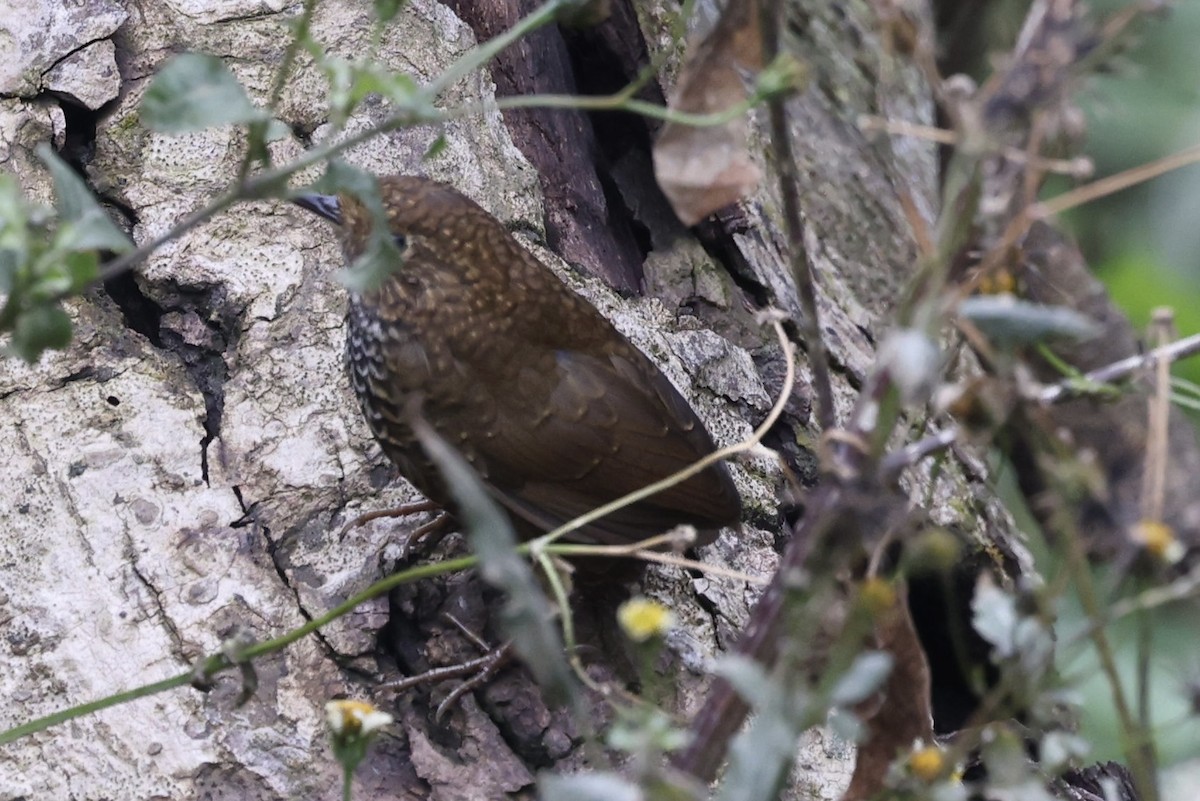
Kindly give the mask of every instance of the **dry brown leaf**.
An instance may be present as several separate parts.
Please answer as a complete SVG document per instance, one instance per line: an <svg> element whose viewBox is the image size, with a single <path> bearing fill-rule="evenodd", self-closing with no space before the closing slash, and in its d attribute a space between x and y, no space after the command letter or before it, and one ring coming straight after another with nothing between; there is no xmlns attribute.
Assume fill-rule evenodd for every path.
<svg viewBox="0 0 1200 801"><path fill-rule="evenodd" d="M858 750L855 768L850 784L842 801L861 801L873 797L883 788L890 764L901 753L909 750L917 740L930 744L934 739L929 667L908 607L906 586L897 584L897 600L888 611L880 615L876 625L875 634L878 648L892 654L894 664L877 704L868 710L860 708L859 715L864 719L866 738Z"/></svg>
<svg viewBox="0 0 1200 801"><path fill-rule="evenodd" d="M687 225L694 225L708 215L734 202L752 190L761 179L761 172L751 159L747 147L747 123L743 116L722 125L699 127L667 122L660 133L653 151L656 179L680 219ZM762 67L763 56L758 0L731 0L712 31L690 47L669 105L672 110L695 114L720 113L744 101L748 95L748 82Z"/></svg>

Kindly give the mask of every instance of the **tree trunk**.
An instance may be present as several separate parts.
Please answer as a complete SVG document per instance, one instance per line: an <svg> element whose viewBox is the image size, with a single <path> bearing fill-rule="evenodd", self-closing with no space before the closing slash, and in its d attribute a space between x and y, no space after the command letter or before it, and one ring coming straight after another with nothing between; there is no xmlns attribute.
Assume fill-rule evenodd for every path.
<svg viewBox="0 0 1200 801"><path fill-rule="evenodd" d="M1 426L0 580L4 643L0 653L3 727L184 672L235 634L265 641L305 623L395 569L396 546L413 521L378 520L338 535L348 520L414 498L370 438L342 371L344 290L336 279L340 258L331 231L282 201L247 202L160 249L136 272L68 304L77 329L73 346L29 368L9 360L0 381ZM339 694L370 698L398 719L355 778L358 798L492 799L530 793L536 772L583 766L578 734L563 713L547 707L525 669L514 665L435 723L431 714L448 687L420 688L396 699L376 683L477 654L438 614L449 611L486 637L496 638L488 595L470 575L401 588L255 665L259 686L247 705L234 706L241 684L227 673L207 695L185 688L124 704L18 742L0 752L0 797L336 798L340 773L325 745L322 705ZM784 375L779 347L754 321L754 310L773 305L798 318L771 157L758 119L752 154L766 178L735 216L687 230L673 216L650 176L652 125L631 115L486 111L444 125L389 132L352 150L349 161L380 174L418 172L449 181L497 215L655 360L683 391L721 445L738 441L764 418ZM48 180L29 153L36 142L54 139L141 243L223 190L236 173L245 136L229 127L179 137L150 133L138 123L137 106L156 69L174 52L199 51L221 56L258 101L265 99L299 7L276 0L129 4L90 0L81 16L43 25L54 31L21 67L41 80L2 87L4 162L32 197L48 200ZM809 63L814 81L787 104L839 418L853 401L917 255L899 195L909 193L926 222L936 215L937 152L917 139L868 138L856 125L863 113L929 124L933 114L929 89L911 63L885 46L867 5L804 0L794 10L804 34L789 44ZM669 4L618 0L606 24L583 31L545 30L449 90L447 107L488 101L498 93L614 91L667 46L665 77L676 74L681 47L668 44ZM758 588L655 566L631 584L673 606L682 627L670 639L673 704L686 715L704 697L704 660L729 647L744 624ZM375 61L425 81L528 9L528 3L438 2L413 0L385 31ZM781 479L772 460L753 457L734 470L746 505L746 526L700 552L702 560L769 577L785 535L775 496ZM1008 516L973 471L955 463L937 477L935 519L981 541L1010 542ZM293 134L271 145L277 162L292 158L329 131L324 79L303 55L276 112ZM585 590L576 607L583 657L596 680L628 680L609 601ZM791 792L831 797L848 780L853 748L822 731L806 737ZM338 57L354 59L369 53L370 4L329 0L318 5L312 35ZM769 439L804 481L813 481L817 432L810 423L803 352L799 387ZM84 42L114 43L102 65L119 73L119 95L49 74ZM368 100L348 125L355 131L387 113L383 103ZM45 0L24 18L52 17L58 4ZM422 158L439 135L447 146L434 158Z"/></svg>

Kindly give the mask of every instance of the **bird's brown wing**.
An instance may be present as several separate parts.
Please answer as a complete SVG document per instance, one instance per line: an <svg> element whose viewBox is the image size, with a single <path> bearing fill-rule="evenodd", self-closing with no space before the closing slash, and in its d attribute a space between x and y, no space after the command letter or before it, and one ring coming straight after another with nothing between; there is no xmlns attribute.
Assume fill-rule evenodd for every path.
<svg viewBox="0 0 1200 801"><path fill-rule="evenodd" d="M559 350L539 361L551 371L524 370L516 378L518 386L496 399L494 433L474 447L479 465L503 502L516 514L540 528L550 529L598 506L668 476L714 450L713 444L696 415L664 376L631 347L624 353L591 354ZM645 538L684 522L701 529L703 541L711 541L718 527L735 524L740 514L740 500L724 465L716 465L683 482L606 517L581 532L585 538L606 542L627 542ZM521 392L524 381L533 384L532 393ZM542 403L525 402L528 397L542 398Z"/></svg>

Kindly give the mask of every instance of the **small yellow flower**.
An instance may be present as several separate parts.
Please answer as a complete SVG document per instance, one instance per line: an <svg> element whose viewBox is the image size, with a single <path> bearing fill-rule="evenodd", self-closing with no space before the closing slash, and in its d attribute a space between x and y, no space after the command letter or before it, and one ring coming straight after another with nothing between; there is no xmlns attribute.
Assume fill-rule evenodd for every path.
<svg viewBox="0 0 1200 801"><path fill-rule="evenodd" d="M382 728L392 723L394 719L390 714L380 711L368 702L347 699L330 701L325 706L327 722L333 735L338 738L369 737Z"/></svg>
<svg viewBox="0 0 1200 801"><path fill-rule="evenodd" d="M943 772L945 765L944 755L937 746L917 746L911 753L908 760L909 769L913 775L925 782L931 782L937 779Z"/></svg>
<svg viewBox="0 0 1200 801"><path fill-rule="evenodd" d="M1171 564L1178 562L1184 555L1184 547L1176 537L1172 527L1160 521L1144 519L1135 524L1131 533L1132 538L1144 548L1150 555L1159 560Z"/></svg>
<svg viewBox="0 0 1200 801"><path fill-rule="evenodd" d="M1002 268L994 271L990 274L982 276L978 284L979 292L985 295L1011 294L1015 292L1017 285L1016 279L1010 271Z"/></svg>
<svg viewBox="0 0 1200 801"><path fill-rule="evenodd" d="M890 583L878 577L865 580L860 587L860 601L865 609L874 617L884 613L893 608L897 601L895 589Z"/></svg>
<svg viewBox="0 0 1200 801"><path fill-rule="evenodd" d="M661 637L675 625L675 618L671 610L659 602L641 596L629 599L619 607L617 614L618 622L627 636L637 642L643 642L653 637Z"/></svg>

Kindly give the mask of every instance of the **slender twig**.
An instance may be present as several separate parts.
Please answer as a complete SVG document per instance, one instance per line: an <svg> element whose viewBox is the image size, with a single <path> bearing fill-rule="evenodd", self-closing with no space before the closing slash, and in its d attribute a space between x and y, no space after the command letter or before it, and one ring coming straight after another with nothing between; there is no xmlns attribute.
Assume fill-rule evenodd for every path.
<svg viewBox="0 0 1200 801"><path fill-rule="evenodd" d="M518 21L512 28L473 48L466 53L437 77L424 87L422 94L430 98L436 98L460 80L489 62L502 51L535 30L554 22L561 8L568 4L568 0L550 0Z"/></svg>
<svg viewBox="0 0 1200 801"><path fill-rule="evenodd" d="M880 473L885 484L889 484L907 467L916 464L928 456L941 452L955 443L959 435L959 427L951 426L903 447L886 455L880 465Z"/></svg>
<svg viewBox="0 0 1200 801"><path fill-rule="evenodd" d="M1116 715L1120 725L1124 753L1139 791L1152 801L1157 797L1153 751L1148 746L1145 731L1139 723L1129 702L1116 661L1114 650L1106 629L1097 625L1088 632L1098 658L1100 668L1109 686ZM1075 593L1085 614L1089 619L1098 620L1105 616L1104 608L1096 591L1081 534L1071 523L1071 532L1062 539L1067 545L1067 563Z"/></svg>
<svg viewBox="0 0 1200 801"><path fill-rule="evenodd" d="M265 170L252 176L240 175L229 188L215 200L190 214L163 234L102 266L94 283L101 283L115 278L140 263L160 247L210 219L241 200L257 198L284 185L292 175L388 131L423 123L436 123L442 121L443 115L432 108L433 101L465 75L477 69L515 41L532 31L553 21L564 0L552 0L517 22L512 29L469 51L421 90L412 105L361 131L336 141L331 141L310 149L289 164ZM73 293L64 292L55 299L61 300Z"/></svg>
<svg viewBox="0 0 1200 801"><path fill-rule="evenodd" d="M308 37L313 16L318 0L304 0L302 11L295 24L294 34L284 54L283 58L277 71L268 98L268 107L273 111L279 102L302 44L302 40Z"/></svg>
<svg viewBox="0 0 1200 801"><path fill-rule="evenodd" d="M1109 195L1188 165L1200 161L1200 145L1193 145L1176 153L1098 180L1029 207L1024 214L1034 221L1048 218L1075 207Z"/></svg>
<svg viewBox="0 0 1200 801"><path fill-rule="evenodd" d="M1170 362L1161 358L1154 364L1154 393L1149 400L1148 412L1146 453L1141 502L1141 519L1148 521L1161 522L1164 511L1169 453L1168 448L1170 400ZM1160 348L1170 343L1173 326L1173 315L1170 309L1156 309L1153 315L1151 335Z"/></svg>
<svg viewBox="0 0 1200 801"><path fill-rule="evenodd" d="M93 283L103 283L119 276L138 264L159 248L228 208L241 199L241 194L236 191L228 191L206 206L193 212L159 236L116 258L102 265ZM64 299L74 293L65 290L57 299Z"/></svg>
<svg viewBox="0 0 1200 801"><path fill-rule="evenodd" d="M802 315L799 326L811 369L817 421L823 432L832 430L837 424L828 361L822 334L816 297L815 278L801 214L799 191L800 178L792 147L785 96L775 94L767 102L770 125L770 138L783 206L783 219L793 277L800 303ZM776 1L763 3L760 21L764 63L773 63L781 49L779 41L784 3Z"/></svg>
<svg viewBox="0 0 1200 801"><path fill-rule="evenodd" d="M432 668L415 675L380 683L377 688L400 694L418 686L437 683L474 674L487 665L493 657L492 651L479 657L450 665Z"/></svg>
<svg viewBox="0 0 1200 801"><path fill-rule="evenodd" d="M881 131L891 135L905 136L950 146L958 146L962 137L956 131L908 121L891 119L870 115L861 115L858 120L858 127L865 132ZM1048 158L1028 149L1005 146L999 150L1007 159L1016 163L1023 163L1044 171L1080 178L1088 177L1093 173L1095 165L1091 158L1081 157L1066 159Z"/></svg>
<svg viewBox="0 0 1200 801"><path fill-rule="evenodd" d="M1200 353L1200 333L1176 341L1146 353L1128 357L1078 376L1073 376L1043 389L1031 399L1042 406L1051 406L1085 393L1088 386L1109 384L1156 365L1165 365ZM887 455L881 463L881 474L886 478L893 477L904 469L935 453L941 452L956 442L960 433L959 426L950 426Z"/></svg>
<svg viewBox="0 0 1200 801"><path fill-rule="evenodd" d="M755 604L749 619L738 640L735 653L764 665L773 665L778 653L781 632L789 605L789 590L802 574L812 549L822 547L839 520L839 512L845 502L845 494L838 481L834 480L821 485L806 504L805 515L794 530L771 582ZM672 759L674 767L705 782L713 780L720 768L730 741L749 713L749 705L725 678L719 676L713 683L702 707L693 718L689 727L693 737L686 749L675 754Z"/></svg>
<svg viewBox="0 0 1200 801"><path fill-rule="evenodd" d="M710 127L723 125L742 116L761 101L761 95L754 94L722 111L706 113L693 113L673 109L653 103L626 97L624 90L608 96L585 96L542 94L514 96L499 98L490 103L462 107L463 115L456 110L453 116L465 116L471 113L493 107L502 109L531 108L555 108L588 111L620 111L634 113L646 117L693 127Z"/></svg>
<svg viewBox="0 0 1200 801"><path fill-rule="evenodd" d="M1042 405L1047 406L1057 403L1080 392L1080 387L1089 383L1106 384L1125 378L1140 370L1148 369L1161 361L1170 363L1200 353L1200 334L1194 334L1143 354L1135 355L1085 373L1081 378L1073 378L1058 383L1044 389L1034 399Z"/></svg>
<svg viewBox="0 0 1200 801"><path fill-rule="evenodd" d="M350 531L378 519L387 519L412 516L426 512L442 510L440 506L432 501L425 500L404 504L398 507L376 510L359 515L345 524L338 534L339 541L344 539Z"/></svg>
<svg viewBox="0 0 1200 801"><path fill-rule="evenodd" d="M1168 584L1147 589L1135 596L1113 602L1109 607L1107 615L1101 618L1089 620L1089 625L1064 642L1063 650L1074 647L1083 639L1090 636L1094 628L1107 626L1128 616L1145 612L1178 602L1200 597L1200 565L1196 565L1191 571Z"/></svg>
<svg viewBox="0 0 1200 801"><path fill-rule="evenodd" d="M247 139L245 152L237 173L237 181L243 183L253 167L257 157L261 154L269 161L269 154L266 150L266 137L270 123L287 82L303 39L308 37L312 19L318 0L305 0L301 14L297 21L294 34L285 50L283 58L275 74L266 104L269 112L267 119L253 122L247 126Z"/></svg>
<svg viewBox="0 0 1200 801"><path fill-rule="evenodd" d="M462 696L485 683L502 667L511 660L513 652L513 643L506 643L484 657L484 661L475 675L456 686L436 708L434 718L435 722L440 722L444 717L447 711L452 708Z"/></svg>
<svg viewBox="0 0 1200 801"><path fill-rule="evenodd" d="M294 174L338 154L382 133L416 123L417 119L412 112L405 111L336 142L329 142L309 150L287 165L263 171L238 182L209 204L193 212L162 235L103 265L93 283L102 283L123 274L144 260L158 248L205 222L241 200L257 198L282 185ZM60 301L72 293L64 292L57 296Z"/></svg>
<svg viewBox="0 0 1200 801"><path fill-rule="evenodd" d="M1141 503L1141 519L1143 525L1161 523L1164 514L1167 474L1169 463L1170 389L1170 362L1161 358L1154 367L1154 394L1148 401L1148 417ZM1136 617L1136 676L1138 719L1142 732L1151 731L1151 669L1153 634L1153 624L1149 615L1143 613ZM1160 347L1169 343L1173 335L1173 312L1168 308L1159 308L1153 312L1150 335Z"/></svg>
<svg viewBox="0 0 1200 801"><path fill-rule="evenodd" d="M768 579L721 566L689 559L673 554L651 550L641 543L614 546L557 543L553 547L553 554L565 557L587 556L606 557L626 557L678 567L703 573L711 576L745 582L754 585L764 585L768 583Z"/></svg>
<svg viewBox="0 0 1200 801"><path fill-rule="evenodd" d="M92 284L104 283L123 274L139 264L162 246L204 223L242 200L255 199L277 191L293 175L321 162L334 157L376 136L401 128L425 124L434 125L491 108L546 107L572 107L588 110L627 111L686 125L703 126L721 125L742 114L759 99L757 95L727 110L711 114L688 114L627 97L624 90L608 97L580 98L552 95L503 98L493 103L470 104L454 109L436 109L433 104L437 97L462 76L477 68L521 36L552 20L559 2L551 2L519 22L513 29L464 55L440 77L423 88L411 105L356 133L309 149L290 163L247 176L242 175L216 199L194 211L163 234L104 264ZM64 291L55 298L61 300L74 293Z"/></svg>

